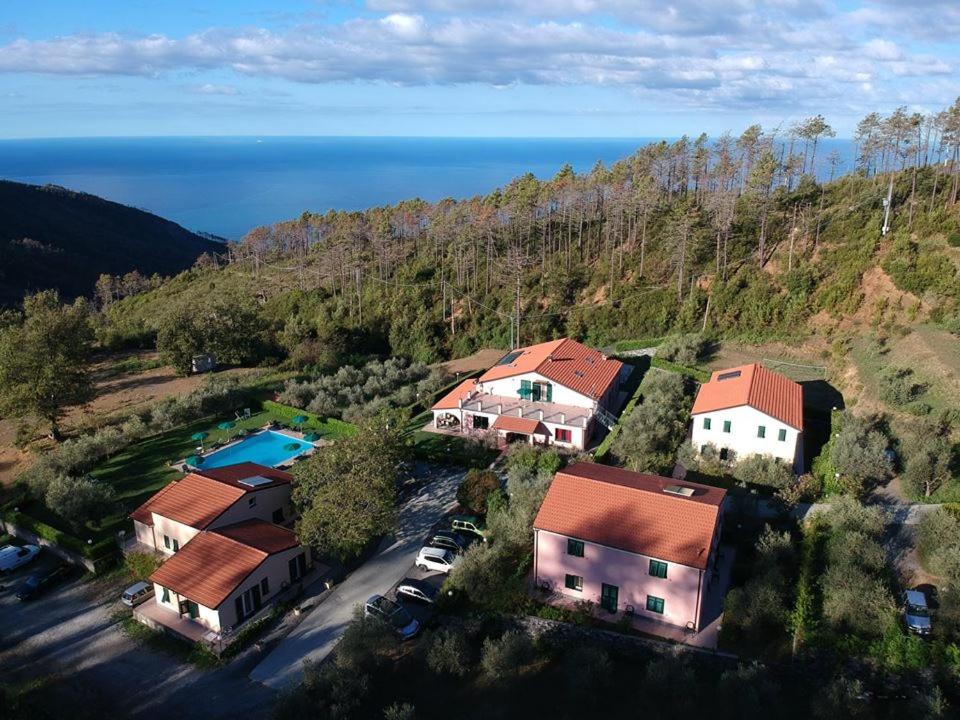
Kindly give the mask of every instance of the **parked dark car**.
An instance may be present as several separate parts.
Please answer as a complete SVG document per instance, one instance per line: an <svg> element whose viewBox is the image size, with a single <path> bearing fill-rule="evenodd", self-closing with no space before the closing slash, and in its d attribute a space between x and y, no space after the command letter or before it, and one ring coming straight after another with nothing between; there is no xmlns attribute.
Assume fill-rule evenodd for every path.
<svg viewBox="0 0 960 720"><path fill-rule="evenodd" d="M34 574L30 576L21 584L16 593L16 597L22 601L34 599L47 590L53 585L62 580L69 574L70 567L66 565L61 565L46 574Z"/></svg>
<svg viewBox="0 0 960 720"><path fill-rule="evenodd" d="M442 530L434 533L431 537L428 543L431 546L450 550L458 554L464 552L470 545L479 540L477 536L459 532L446 530Z"/></svg>
<svg viewBox="0 0 960 720"><path fill-rule="evenodd" d="M412 578L404 578L397 587L396 592L397 598L404 601L412 600L430 604L435 602L439 594L439 589L432 584L423 580Z"/></svg>

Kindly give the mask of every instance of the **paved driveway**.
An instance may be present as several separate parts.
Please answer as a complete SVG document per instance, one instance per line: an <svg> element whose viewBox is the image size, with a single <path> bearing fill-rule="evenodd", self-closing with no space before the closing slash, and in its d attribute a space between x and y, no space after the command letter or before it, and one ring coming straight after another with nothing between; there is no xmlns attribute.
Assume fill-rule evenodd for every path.
<svg viewBox="0 0 960 720"><path fill-rule="evenodd" d="M66 717L116 717L129 718L166 716L181 718L266 718L275 700L274 692L248 679L249 666L233 663L217 670L201 670L174 657L135 643L120 630L114 613L121 607L117 600L120 589L103 583L82 583L75 577L30 602L18 602L13 594L23 577L52 562L44 558L1 581L5 587L0 592L0 664L10 681L57 676L44 693L43 701L49 712Z"/></svg>
<svg viewBox="0 0 960 720"><path fill-rule="evenodd" d="M384 594L406 574L428 531L455 503L456 489L466 473L462 469L434 466L418 466L417 474L424 477L425 482L400 508L398 530L395 537L384 541L374 556L351 574L317 607L254 669L250 677L272 688L281 689L297 683L303 678L303 661L321 662L330 653L352 616L355 607L374 594Z"/></svg>

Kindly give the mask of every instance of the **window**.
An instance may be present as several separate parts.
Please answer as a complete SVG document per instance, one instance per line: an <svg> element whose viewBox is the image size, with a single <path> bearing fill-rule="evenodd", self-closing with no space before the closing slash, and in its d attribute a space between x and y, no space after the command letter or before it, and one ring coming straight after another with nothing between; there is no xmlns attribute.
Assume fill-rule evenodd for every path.
<svg viewBox="0 0 960 720"><path fill-rule="evenodd" d="M167 550L171 548L171 544L169 536L165 535L163 537L164 546Z"/></svg>
<svg viewBox="0 0 960 720"><path fill-rule="evenodd" d="M646 610L659 614L664 614L664 599L648 595L646 602Z"/></svg>
<svg viewBox="0 0 960 720"><path fill-rule="evenodd" d="M273 523L277 524L281 524L284 520L284 513L283 508L279 508L272 513L272 519Z"/></svg>
<svg viewBox="0 0 960 720"><path fill-rule="evenodd" d="M557 442L570 443L572 439L572 432L567 429L557 429L555 432L555 441Z"/></svg>
<svg viewBox="0 0 960 720"><path fill-rule="evenodd" d="M489 428L489 418L485 416L477 415L473 415L473 428L478 429L485 430Z"/></svg>
<svg viewBox="0 0 960 720"><path fill-rule="evenodd" d="M576 557L584 557L584 543L581 541L572 539L568 539L567 546L567 554Z"/></svg>
<svg viewBox="0 0 960 720"><path fill-rule="evenodd" d="M172 539L172 549L175 554L179 549L179 542L176 538Z"/></svg>
<svg viewBox="0 0 960 720"><path fill-rule="evenodd" d="M766 429L765 426L761 425L759 427L758 425L757 437L760 438L765 438L765 433Z"/></svg>
<svg viewBox="0 0 960 720"><path fill-rule="evenodd" d="M652 576L665 579L667 576L667 563L662 561L654 560L650 560L649 569L649 574Z"/></svg>
<svg viewBox="0 0 960 720"><path fill-rule="evenodd" d="M565 574L565 588L577 591L582 591L583 587L583 578L580 576L569 574Z"/></svg>
<svg viewBox="0 0 960 720"><path fill-rule="evenodd" d="M161 598L161 602L166 603L170 603L170 593L168 588L164 587Z"/></svg>
<svg viewBox="0 0 960 720"><path fill-rule="evenodd" d="M711 428L711 418L704 418L703 421L703 429L706 430L710 430Z"/></svg>
<svg viewBox="0 0 960 720"><path fill-rule="evenodd" d="M305 555L302 553L288 561L288 569L291 583L297 581L306 574L306 564Z"/></svg>
<svg viewBox="0 0 960 720"><path fill-rule="evenodd" d="M787 432L786 429L780 429L778 432L778 441L782 442L786 440L786 436Z"/></svg>
<svg viewBox="0 0 960 720"><path fill-rule="evenodd" d="M252 495L248 498L248 508L252 508L256 507L257 501L257 500L256 496Z"/></svg>
<svg viewBox="0 0 960 720"><path fill-rule="evenodd" d="M266 577L262 579L260 584L261 594L265 596L269 594L269 581Z"/></svg>
<svg viewBox="0 0 960 720"><path fill-rule="evenodd" d="M731 421L727 420L723 422L723 432L726 433L730 433L731 431Z"/></svg>

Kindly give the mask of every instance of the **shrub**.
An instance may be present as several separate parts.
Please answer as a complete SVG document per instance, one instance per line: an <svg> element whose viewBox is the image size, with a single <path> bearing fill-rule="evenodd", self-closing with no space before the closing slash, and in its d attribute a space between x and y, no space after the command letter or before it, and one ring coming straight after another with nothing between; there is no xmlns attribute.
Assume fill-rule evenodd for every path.
<svg viewBox="0 0 960 720"><path fill-rule="evenodd" d="M458 677L463 677L470 672L472 651L464 631L458 627L447 627L435 634L430 644L427 654L427 665L430 670L438 674L448 674Z"/></svg>
<svg viewBox="0 0 960 720"><path fill-rule="evenodd" d="M138 552L134 552L126 555L124 559L124 566L131 576L137 580L144 580L150 576L159 566L160 562L157 556L151 553Z"/></svg>
<svg viewBox="0 0 960 720"><path fill-rule="evenodd" d="M709 347L709 341L700 334L692 333L672 336L666 339L657 349L657 357L686 366L695 365L706 353Z"/></svg>
<svg viewBox="0 0 960 720"><path fill-rule="evenodd" d="M58 476L48 485L44 498L45 504L54 512L65 520L76 530L80 529L89 521L97 522L111 512L114 495L112 486L84 478L65 476Z"/></svg>
<svg viewBox="0 0 960 720"><path fill-rule="evenodd" d="M488 498L491 493L500 489L500 482L496 473L486 470L470 469L458 488L457 495L457 502L469 511L479 515L486 515Z"/></svg>
<svg viewBox="0 0 960 720"><path fill-rule="evenodd" d="M508 630L497 640L487 638L482 645L480 664L484 674L491 681L501 680L516 675L521 668L532 659L533 651L532 643L526 633L518 630Z"/></svg>
<svg viewBox="0 0 960 720"><path fill-rule="evenodd" d="M356 607L351 623L347 627L336 647L335 663L344 670L356 671L367 669L377 664L384 654L396 647L397 639L390 625L378 617L365 614L362 608Z"/></svg>
<svg viewBox="0 0 960 720"><path fill-rule="evenodd" d="M792 470L782 461L777 458L759 455L753 455L737 463L732 474L742 483L774 488L779 490L789 487L794 481Z"/></svg>
<svg viewBox="0 0 960 720"><path fill-rule="evenodd" d="M841 417L840 429L831 440L831 461L837 472L849 479L846 488L852 494L859 494L867 482L878 482L888 477L891 471L891 465L886 453L888 443L886 437L868 420L844 412L836 414Z"/></svg>
<svg viewBox="0 0 960 720"><path fill-rule="evenodd" d="M568 688L575 694L590 697L597 692L601 692L610 686L613 674L614 666L609 654L605 648L592 644L574 646L564 653L562 664L562 671Z"/></svg>
<svg viewBox="0 0 960 720"><path fill-rule="evenodd" d="M804 502L812 502L821 496L823 490L823 486L819 479L813 475L808 473L801 476L785 487L778 490L777 497L786 504L792 506Z"/></svg>
<svg viewBox="0 0 960 720"><path fill-rule="evenodd" d="M683 376L664 372L649 372L643 383L643 402L635 407L631 413L621 420L621 430L612 446L612 452L634 470L645 471L659 471L673 464L677 448L683 441L692 400L687 393L687 384Z"/></svg>
<svg viewBox="0 0 960 720"><path fill-rule="evenodd" d="M415 707L409 703L395 702L384 709L384 720L412 720L415 716Z"/></svg>
<svg viewBox="0 0 960 720"><path fill-rule="evenodd" d="M908 368L889 368L882 372L879 378L879 393L881 400L892 405L902 407L907 405L921 396L925 391L926 385L915 380L914 371Z"/></svg>

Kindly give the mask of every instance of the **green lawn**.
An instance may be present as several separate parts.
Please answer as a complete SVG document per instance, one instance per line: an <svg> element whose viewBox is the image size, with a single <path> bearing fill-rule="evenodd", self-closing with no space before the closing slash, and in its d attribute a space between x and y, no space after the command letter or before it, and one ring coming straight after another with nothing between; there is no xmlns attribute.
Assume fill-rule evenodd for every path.
<svg viewBox="0 0 960 720"><path fill-rule="evenodd" d="M432 418L432 412L428 410L410 419L403 434L412 442L414 454L417 459L441 463L462 465L467 467L484 468L496 457L498 451L487 448L478 442L456 437L427 432L421 430Z"/></svg>

